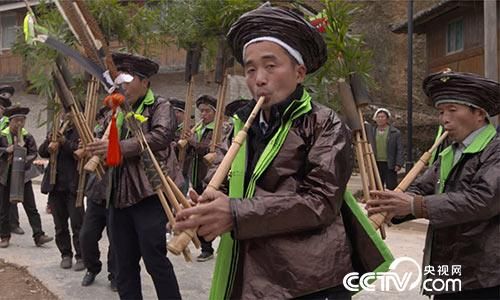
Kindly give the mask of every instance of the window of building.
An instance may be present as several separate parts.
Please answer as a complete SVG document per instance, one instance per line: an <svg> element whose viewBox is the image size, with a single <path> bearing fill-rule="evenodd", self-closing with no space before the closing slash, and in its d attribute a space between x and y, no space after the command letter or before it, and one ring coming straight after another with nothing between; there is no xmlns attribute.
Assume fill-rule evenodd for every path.
<svg viewBox="0 0 500 300"><path fill-rule="evenodd" d="M17 22L15 14L2 14L0 17L0 49L10 49L15 41L16 37L16 30Z"/></svg>
<svg viewBox="0 0 500 300"><path fill-rule="evenodd" d="M447 54L458 52L463 50L464 46L464 26L463 19L459 19L461 20L456 20L448 23L447 32Z"/></svg>

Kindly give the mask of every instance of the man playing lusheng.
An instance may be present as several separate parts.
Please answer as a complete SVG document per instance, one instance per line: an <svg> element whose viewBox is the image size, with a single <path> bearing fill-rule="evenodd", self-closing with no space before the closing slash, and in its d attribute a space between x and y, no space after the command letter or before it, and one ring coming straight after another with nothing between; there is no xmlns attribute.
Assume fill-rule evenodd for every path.
<svg viewBox="0 0 500 300"><path fill-rule="evenodd" d="M445 279L452 274L453 266L459 266L461 275L452 277L461 279L461 291L441 291L424 289L424 293L435 295L434 299L500 299L500 138L493 125L489 123L487 116L497 115L500 111L500 86L497 82L483 78L474 74L446 71L429 75L423 82L424 90L439 112L439 121L448 133L452 144L443 150L434 164L410 186L406 193L387 192L371 192L372 200L368 201L370 214L386 211L395 223L417 218L425 218L429 220L429 225L422 269L430 265L435 271L429 274L430 279L436 278ZM448 274L440 277L437 270L447 266ZM423 288L434 288L428 285Z"/></svg>
<svg viewBox="0 0 500 300"><path fill-rule="evenodd" d="M257 298L280 299L304 296L315 298L345 299L351 296L342 285L343 277L352 270L350 245L340 212L344 192L352 170L351 132L340 120L334 111L311 101L311 97L301 85L306 75L315 71L327 60L325 43L317 31L298 14L281 9L264 6L243 15L233 25L228 34L229 43L235 57L244 67L247 84L254 98L249 104L239 109L234 116L234 135L247 119L258 98L264 95L265 101L251 128L246 142L241 148L231 170L228 196L221 192L205 193L199 197L191 194L192 199L207 203L177 213L178 222L174 228L178 230L200 226L197 233L210 240L223 233L219 248L211 293L211 299L236 298Z"/></svg>
<svg viewBox="0 0 500 300"><path fill-rule="evenodd" d="M37 156L37 147L34 137L24 129L26 117L30 110L26 107L12 106L5 110L5 114L9 119L9 125L0 132L0 192L1 196L0 217L0 248L7 248L10 243L11 232L9 223L10 211L12 205L10 201L10 194L12 167L12 162L15 145L26 148L25 171L29 170L33 162ZM40 246L51 241L54 238L46 236L42 229L41 219L37 209L31 181L32 177L28 171L25 175L24 181L17 184L24 185L24 198L22 204L24 208L33 232L33 238L36 246Z"/></svg>
<svg viewBox="0 0 500 300"><path fill-rule="evenodd" d="M8 126L9 122L9 118L3 115L6 108L10 107L12 103L10 99L15 91L14 87L10 85L1 85L0 88L0 132ZM19 218L18 209L17 205L11 205L11 209L9 219L10 219L11 233L20 234L24 234L24 230L20 227L19 222ZM0 196L0 203L1 201L1 194Z"/></svg>
<svg viewBox="0 0 500 300"><path fill-rule="evenodd" d="M123 114L119 114L117 119L120 135L120 145L123 161L120 165L112 170L110 225L112 242L116 260L118 293L121 299L142 299L142 293L139 262L142 257L148 273L151 275L158 299L177 299L181 297L172 264L166 256L166 217L163 209L146 173L145 163L141 156L143 152L137 136L127 127ZM113 60L119 72L126 78L122 86L127 101L134 112L134 117L144 120L141 125L146 139L157 160L161 166L168 166L171 160L176 158L171 144L177 126L173 110L166 99L155 96L151 90L149 78L158 72L159 65L147 58L126 53L113 53ZM108 140L98 140L86 146L93 155L107 154ZM174 174L174 169L169 166L168 173L174 179L182 174Z"/></svg>
<svg viewBox="0 0 500 300"><path fill-rule="evenodd" d="M195 128L194 135L189 131L186 132L188 136L182 137L189 142L188 154L192 159L192 173L192 184L195 191L201 194L203 191L203 180L207 174L208 168L207 164L204 160L204 156L210 152L210 144L213 137L215 122L214 123L216 109L217 99L209 95L200 95L196 101L196 106L200 113L201 123ZM201 252L197 259L200 262L206 261L212 259L214 250L212 246L212 240L206 240L200 235L201 248Z"/></svg>

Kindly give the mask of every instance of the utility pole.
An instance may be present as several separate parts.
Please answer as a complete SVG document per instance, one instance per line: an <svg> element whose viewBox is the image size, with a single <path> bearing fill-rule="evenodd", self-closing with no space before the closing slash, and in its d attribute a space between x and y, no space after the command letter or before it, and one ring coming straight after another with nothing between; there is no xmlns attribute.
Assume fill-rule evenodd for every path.
<svg viewBox="0 0 500 300"><path fill-rule="evenodd" d="M485 77L496 81L499 81L498 72L499 67L498 62L498 30L497 26L498 22L497 5L497 1L493 1L483 0L484 14L484 63ZM499 125L500 121L500 116L490 118L491 122L496 125Z"/></svg>
<svg viewBox="0 0 500 300"><path fill-rule="evenodd" d="M413 166L413 116L412 118L413 110L413 98L412 94L413 82L413 0L408 0L408 10L407 14L408 22L408 30L407 34L408 40L408 50L407 73L407 132L408 136L407 145L407 160L405 168L407 173Z"/></svg>

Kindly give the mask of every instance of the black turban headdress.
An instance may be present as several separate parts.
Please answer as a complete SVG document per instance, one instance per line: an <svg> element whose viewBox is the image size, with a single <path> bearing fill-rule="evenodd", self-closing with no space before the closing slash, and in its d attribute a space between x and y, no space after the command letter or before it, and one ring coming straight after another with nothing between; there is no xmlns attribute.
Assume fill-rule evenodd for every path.
<svg viewBox="0 0 500 300"><path fill-rule="evenodd" d="M423 82L423 87L424 91L431 101L434 106L444 103L458 103L484 109L490 116L494 116L500 113L500 86L498 82L484 78L476 74L459 72L454 72L448 70L431 74L426 77Z"/></svg>
<svg viewBox="0 0 500 300"><path fill-rule="evenodd" d="M171 104L172 105L174 109L182 111L186 110L185 109L185 102L173 97L172 97L168 99Z"/></svg>
<svg viewBox="0 0 500 300"><path fill-rule="evenodd" d="M15 117L26 117L30 110L28 107L22 107L18 105L17 105L6 108L4 114L6 116L10 118L8 119L11 119Z"/></svg>
<svg viewBox="0 0 500 300"><path fill-rule="evenodd" d="M231 27L227 35L227 39L234 56L239 63L243 65L243 52L245 44L252 40L262 37L272 37L280 40L299 52L301 55L308 73L312 73L321 67L327 61L327 51L325 42L317 29L297 13L280 8L265 5L243 14Z"/></svg>
<svg viewBox="0 0 500 300"><path fill-rule="evenodd" d="M128 53L117 53L112 53L113 60L119 72L120 71L125 72L133 75L137 75L143 78L148 78L152 76L157 73L159 69L159 65L153 61L145 57L137 55L133 55Z"/></svg>
<svg viewBox="0 0 500 300"><path fill-rule="evenodd" d="M0 85L0 94L4 93L8 93L11 97L15 92L15 88L13 86L9 85Z"/></svg>
<svg viewBox="0 0 500 300"><path fill-rule="evenodd" d="M251 101L244 99L237 99L239 100L234 100L234 101L226 105L225 110L224 112L225 116L231 117L242 107L248 104Z"/></svg>
<svg viewBox="0 0 500 300"><path fill-rule="evenodd" d="M196 105L197 109L201 104L206 104L212 107L214 111L215 109L216 111L217 99L212 96L208 95L202 95L198 97L196 101Z"/></svg>

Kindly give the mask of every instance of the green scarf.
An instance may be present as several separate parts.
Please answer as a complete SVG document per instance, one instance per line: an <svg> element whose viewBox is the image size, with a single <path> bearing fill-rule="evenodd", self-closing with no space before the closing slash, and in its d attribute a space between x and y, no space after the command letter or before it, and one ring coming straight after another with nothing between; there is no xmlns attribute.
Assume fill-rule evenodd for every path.
<svg viewBox="0 0 500 300"><path fill-rule="evenodd" d="M439 155L441 159L440 163L439 184L439 193L443 193L446 181L451 173L453 169L463 158L465 154L471 154L478 153L484 150L486 147L496 135L496 131L495 127L491 123L476 136L470 145L465 148L459 160L454 164L454 153L453 149L451 145L444 149Z"/></svg>
<svg viewBox="0 0 500 300"><path fill-rule="evenodd" d="M7 138L8 144L8 145L12 145L13 143L13 137L10 131L10 129L8 126L1 131L1 135L5 136ZM25 128L21 128L23 129L19 132L18 133L18 140L20 144L23 144L24 142L24 138L27 134L28 136L28 132Z"/></svg>
<svg viewBox="0 0 500 300"><path fill-rule="evenodd" d="M142 123L148 120L142 115L146 106L150 106L151 105L155 102L155 98L153 93L151 89L148 89L146 94L144 98L134 113L130 112L126 115L121 111L118 112L116 122L119 134L120 137L121 135L121 129L125 119L126 119L133 116L135 118ZM127 131L127 133L125 139L128 138L130 131Z"/></svg>
<svg viewBox="0 0 500 300"><path fill-rule="evenodd" d="M282 124L265 148L256 165L245 193L244 183L246 168L246 141L241 146L231 167L229 185L229 197L234 201L238 201L242 198L252 198L255 192L256 187L256 183L278 154L288 134L294 120L309 112L312 108L310 96L305 90L300 100L293 100L285 111L284 116L291 115L287 120L282 120ZM230 233L226 233L221 236L221 240L219 244L217 257L210 295L210 300L226 299L230 297L235 277L238 261L239 245L238 241L233 240ZM243 128L244 124L236 115L234 121L234 137Z"/></svg>

